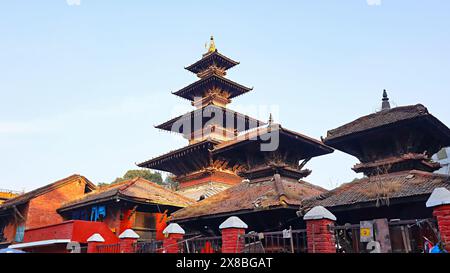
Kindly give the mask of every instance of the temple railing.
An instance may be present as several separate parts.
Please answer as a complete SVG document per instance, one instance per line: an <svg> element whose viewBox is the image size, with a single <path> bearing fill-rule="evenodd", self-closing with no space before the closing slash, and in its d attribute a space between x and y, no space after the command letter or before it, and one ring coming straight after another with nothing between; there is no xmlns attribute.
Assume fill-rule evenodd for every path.
<svg viewBox="0 0 450 273"><path fill-rule="evenodd" d="M96 246L97 253L120 253L120 243L115 243L117 244L110 244L100 245Z"/></svg>
<svg viewBox="0 0 450 273"><path fill-rule="evenodd" d="M306 229L299 229L297 230L287 230L272 232L264 232L260 233L252 232L244 235L245 245L243 252L246 253L307 253L307 244Z"/></svg>
<svg viewBox="0 0 450 273"><path fill-rule="evenodd" d="M427 239L435 243L440 240L438 231L436 225L436 221L433 219L415 219L411 220L392 220L388 222L391 253L420 253L424 252L424 246ZM338 253L368 253L372 251L372 249L368 249L367 243L361 242L361 228L359 224L348 224L344 225L333 227L335 236L336 247Z"/></svg>

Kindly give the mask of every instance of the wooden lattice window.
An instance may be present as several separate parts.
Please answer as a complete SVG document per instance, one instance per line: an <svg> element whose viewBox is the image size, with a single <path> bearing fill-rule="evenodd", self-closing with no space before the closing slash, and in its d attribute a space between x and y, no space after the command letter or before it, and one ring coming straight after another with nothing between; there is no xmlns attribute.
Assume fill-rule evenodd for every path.
<svg viewBox="0 0 450 273"><path fill-rule="evenodd" d="M140 237L140 240L147 240L154 239L156 236L156 232L155 234L156 228L155 216L153 213L145 212L136 212L135 214L135 218L134 222L133 229Z"/></svg>

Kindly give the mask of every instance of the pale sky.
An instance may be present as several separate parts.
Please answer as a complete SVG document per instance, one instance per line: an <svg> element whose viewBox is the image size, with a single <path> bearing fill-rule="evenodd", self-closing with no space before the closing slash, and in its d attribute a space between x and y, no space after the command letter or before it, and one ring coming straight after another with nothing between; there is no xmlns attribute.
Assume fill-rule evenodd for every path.
<svg viewBox="0 0 450 273"><path fill-rule="evenodd" d="M230 107L267 120L269 111L275 112L275 120L287 128L317 138L325 136L327 131L364 115L372 113L380 107L382 90L386 88L394 105L422 103L444 123L450 124L449 92L450 88L450 1L381 0L239 1L187 1L43 0L37 1L3 0L0 6L0 188L28 191L75 173L82 174L95 183L111 181L129 169L136 168L134 164L188 144L182 137L159 131L152 127L190 109L189 102L170 94L196 80L196 76L182 68L199 59L209 38L213 33L218 51L242 63L229 71L228 78L254 88L252 92L234 99ZM306 166L314 171L306 180L329 189L358 176L350 169L358 160L339 151L313 160Z"/></svg>

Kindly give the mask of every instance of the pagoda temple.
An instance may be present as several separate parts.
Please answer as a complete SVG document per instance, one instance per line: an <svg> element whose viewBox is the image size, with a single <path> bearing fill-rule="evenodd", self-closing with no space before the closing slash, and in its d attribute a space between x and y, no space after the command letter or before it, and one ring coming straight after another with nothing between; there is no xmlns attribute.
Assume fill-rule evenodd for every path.
<svg viewBox="0 0 450 273"><path fill-rule="evenodd" d="M190 101L195 110L174 118L155 127L159 129L180 134L188 140L188 145L160 156L138 164L139 167L148 168L168 172L174 175L174 180L179 183L179 193L196 200L206 198L243 181L236 173L238 165L232 166L227 161L216 159L210 151L217 145L223 142L237 137L239 133L261 126L265 123L227 108L232 99L248 92L252 89L225 78L227 70L239 64L239 63L219 53L212 36L211 38L208 50L201 59L184 69L196 74L199 80L173 93L173 94Z"/></svg>
<svg viewBox="0 0 450 273"><path fill-rule="evenodd" d="M217 194L211 197L174 212L171 216L170 221L180 223L186 230L210 234L219 234L217 227L228 217L237 215L248 225L250 230L259 231L269 231L292 227L299 227L303 224L298 220L297 211L303 200L325 193L327 190L302 180L312 172L304 168L307 162L314 157L332 153L333 149L319 141L293 131L284 128L280 125L270 121L267 127L258 128L248 132L244 135L229 141L216 145L212 152L216 158L229 162L229 166L239 165L238 174L246 179L243 182ZM277 143L275 149L266 149L261 146L268 143L268 139L276 139Z"/></svg>
<svg viewBox="0 0 450 273"><path fill-rule="evenodd" d="M324 140L325 144L356 157L360 162L351 169L358 173L363 173L364 177L342 185L337 188L307 200L303 204L304 211L319 205L324 206L337 216L338 222L345 223L358 223L369 218L409 219L432 218L432 209L425 206L427 200L434 189L440 187L450 188L450 176L434 173L441 168L440 163L432 161L432 156L444 147L450 146L450 129L438 119L430 113L426 107L421 104L391 108L386 90L384 90L381 111L362 117L328 132L327 136Z"/></svg>

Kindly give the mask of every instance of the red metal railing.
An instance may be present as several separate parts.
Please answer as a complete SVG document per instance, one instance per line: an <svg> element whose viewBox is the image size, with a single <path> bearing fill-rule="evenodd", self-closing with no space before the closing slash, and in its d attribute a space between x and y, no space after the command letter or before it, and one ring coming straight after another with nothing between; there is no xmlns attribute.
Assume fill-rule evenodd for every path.
<svg viewBox="0 0 450 273"><path fill-rule="evenodd" d="M118 243L116 244L98 245L97 248L97 253L120 253L120 244Z"/></svg>

